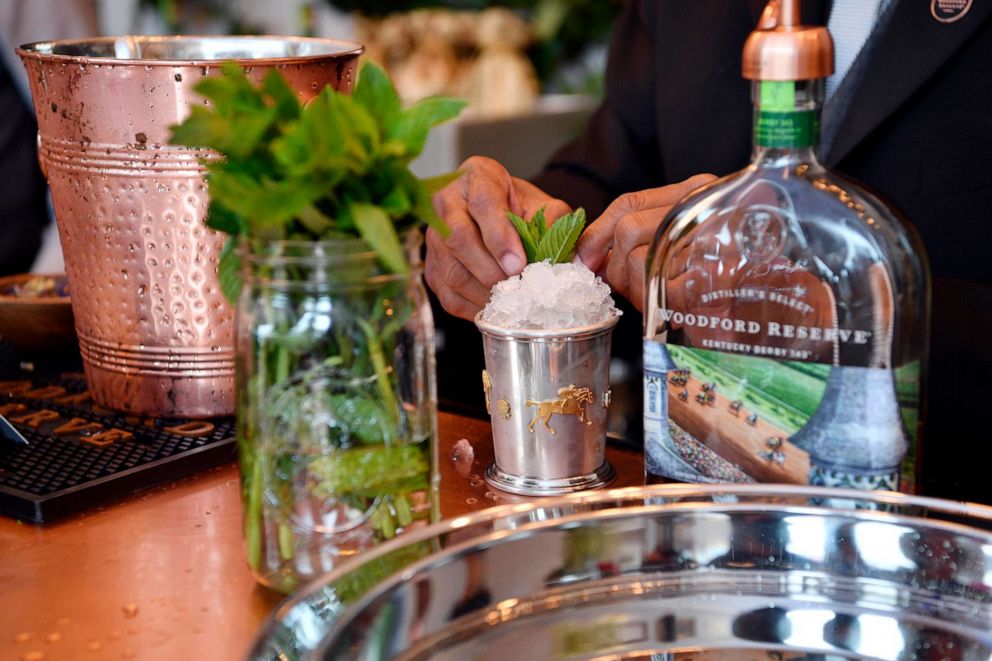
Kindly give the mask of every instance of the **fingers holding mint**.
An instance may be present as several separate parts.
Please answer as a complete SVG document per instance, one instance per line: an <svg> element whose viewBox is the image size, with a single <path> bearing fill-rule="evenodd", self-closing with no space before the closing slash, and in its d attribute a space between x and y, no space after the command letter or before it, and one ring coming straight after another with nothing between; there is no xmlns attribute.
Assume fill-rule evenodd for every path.
<svg viewBox="0 0 992 661"><path fill-rule="evenodd" d="M456 316L471 319L488 300L491 287L508 276L519 274L528 261L520 239L506 219L506 210L529 217L543 207L555 217L569 211L568 206L529 183L511 176L497 161L483 157L471 157L461 167L462 176L437 193L434 198L435 209L448 223L452 232L446 238L434 230L428 231L425 278L446 311Z"/></svg>
<svg viewBox="0 0 992 661"><path fill-rule="evenodd" d="M716 178L710 174L699 174L676 184L624 194L611 203L604 213L592 222L583 237L578 248L578 258L591 269L598 272L602 271L610 251L619 254L625 264L629 255L636 246L650 244L658 225L670 209L688 193ZM621 246L617 240L627 238ZM615 289L619 288L611 282Z"/></svg>

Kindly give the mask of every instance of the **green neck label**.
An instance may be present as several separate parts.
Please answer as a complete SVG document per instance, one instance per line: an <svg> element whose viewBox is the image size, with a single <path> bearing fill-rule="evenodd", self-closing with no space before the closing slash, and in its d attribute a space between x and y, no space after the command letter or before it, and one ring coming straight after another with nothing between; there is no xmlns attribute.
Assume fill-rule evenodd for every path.
<svg viewBox="0 0 992 661"><path fill-rule="evenodd" d="M759 92L759 111L756 116L754 128L754 141L757 146L775 148L803 148L815 145L819 138L819 116L815 110L797 110L795 106L795 83L790 81L761 81Z"/></svg>

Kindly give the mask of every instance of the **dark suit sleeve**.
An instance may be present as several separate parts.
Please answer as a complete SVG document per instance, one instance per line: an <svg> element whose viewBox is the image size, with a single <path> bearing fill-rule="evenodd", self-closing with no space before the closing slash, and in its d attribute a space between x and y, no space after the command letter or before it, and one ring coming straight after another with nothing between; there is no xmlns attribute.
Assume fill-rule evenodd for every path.
<svg viewBox="0 0 992 661"><path fill-rule="evenodd" d="M37 161L36 142L37 129L33 113L19 93L15 83L4 62L0 61L0 276L28 271L40 246L42 232L49 221L46 200L46 186Z"/></svg>
<svg viewBox="0 0 992 661"><path fill-rule="evenodd" d="M656 79L654 68L655 54L648 14L652 1L641 2L632 0L627 3L614 31L607 68L605 100L593 115L587 128L578 139L561 150L551 159L534 183L550 194L565 200L573 206L584 206L591 217L595 217L620 193L661 185L664 180L661 170L656 137L654 104Z"/></svg>

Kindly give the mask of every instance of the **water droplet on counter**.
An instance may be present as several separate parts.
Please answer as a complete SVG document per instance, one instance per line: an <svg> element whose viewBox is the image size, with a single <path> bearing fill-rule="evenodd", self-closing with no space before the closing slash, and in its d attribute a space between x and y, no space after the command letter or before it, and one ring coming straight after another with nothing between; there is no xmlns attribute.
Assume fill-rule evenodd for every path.
<svg viewBox="0 0 992 661"><path fill-rule="evenodd" d="M122 608L125 617L130 619L136 616L139 611L139 607L133 603L129 603Z"/></svg>
<svg viewBox="0 0 992 661"><path fill-rule="evenodd" d="M57 632L49 633L45 638L45 642L49 644L53 644L58 642L62 639L61 633Z"/></svg>
<svg viewBox="0 0 992 661"><path fill-rule="evenodd" d="M21 643L28 642L31 638L31 632L22 632L15 635L13 639L14 643Z"/></svg>
<svg viewBox="0 0 992 661"><path fill-rule="evenodd" d="M102 642L95 640L88 643L87 648L90 652L95 652L99 651L102 647Z"/></svg>
<svg viewBox="0 0 992 661"><path fill-rule="evenodd" d="M119 630L114 630L116 631L113 631L107 636L109 640L118 640L122 638L123 637L123 633Z"/></svg>
<svg viewBox="0 0 992 661"><path fill-rule="evenodd" d="M474 497L468 497L465 502L469 505L473 505L477 503L478 499Z"/></svg>
<svg viewBox="0 0 992 661"><path fill-rule="evenodd" d="M27 653L21 657L23 661L42 661L44 658L44 653L39 651L33 651Z"/></svg>

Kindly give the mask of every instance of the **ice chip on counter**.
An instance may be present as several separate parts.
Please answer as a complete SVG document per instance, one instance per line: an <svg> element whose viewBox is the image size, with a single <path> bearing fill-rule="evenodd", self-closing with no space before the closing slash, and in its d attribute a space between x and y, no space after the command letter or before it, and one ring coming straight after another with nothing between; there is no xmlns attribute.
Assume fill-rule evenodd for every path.
<svg viewBox="0 0 992 661"><path fill-rule="evenodd" d="M471 467L474 460L474 449L470 442L466 439L462 438L455 443L452 449L451 458L455 466L456 471L462 478L468 478L471 471Z"/></svg>
<svg viewBox="0 0 992 661"><path fill-rule="evenodd" d="M547 261L529 264L520 275L506 279L493 287L490 300L483 312L482 320L490 324L505 328L543 330L568 329L600 323L611 317L623 314L616 307L611 295L610 287L584 265L575 263L551 264Z"/></svg>
<svg viewBox="0 0 992 661"><path fill-rule="evenodd" d="M471 463L474 459L474 449L470 442L466 439L462 438L455 443L452 449L451 457L454 462L466 462Z"/></svg>

